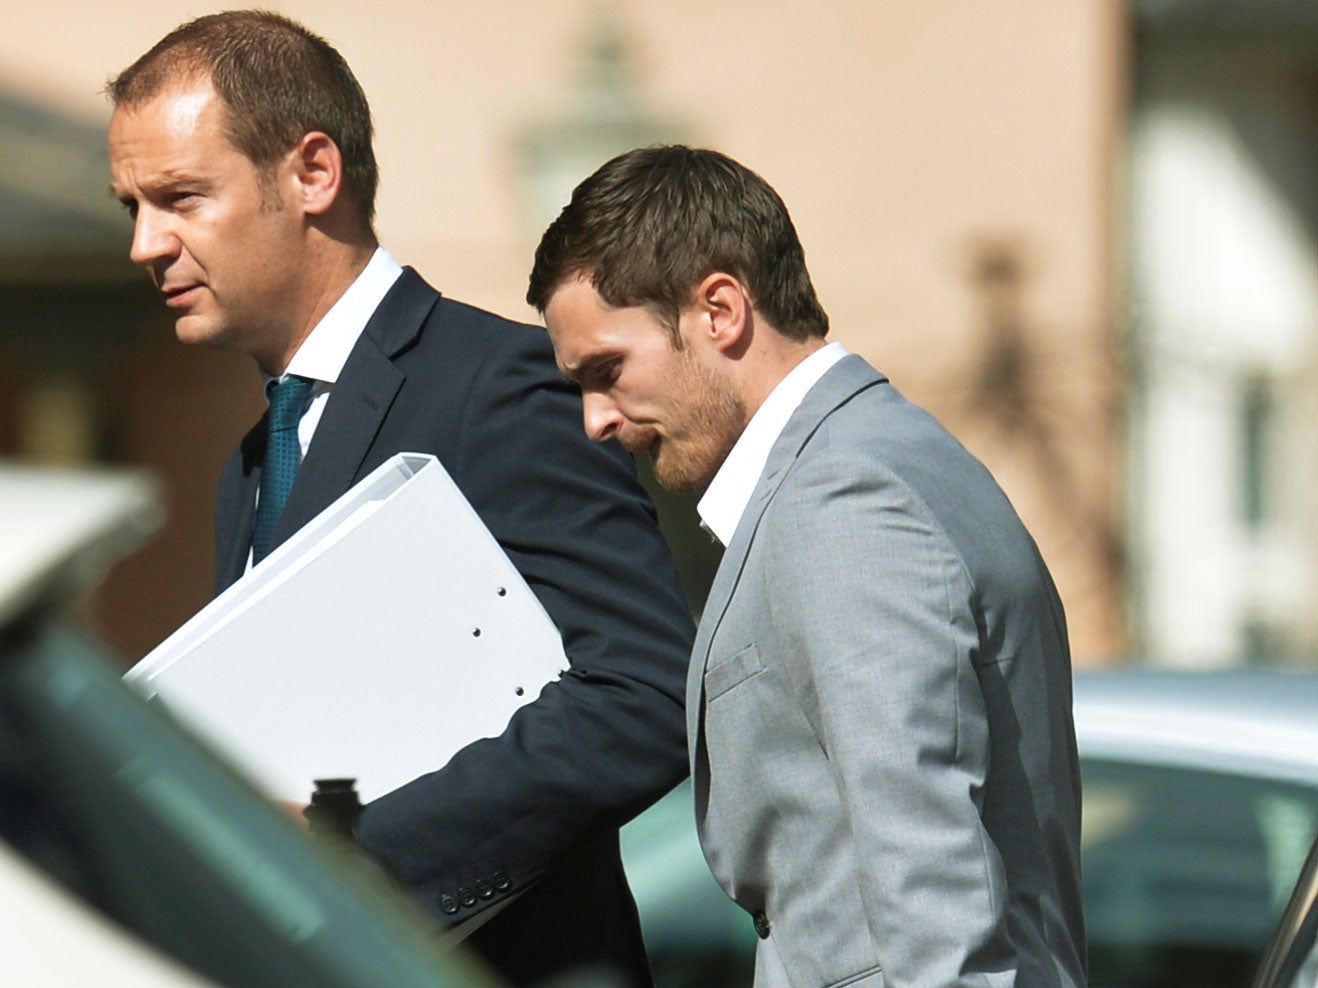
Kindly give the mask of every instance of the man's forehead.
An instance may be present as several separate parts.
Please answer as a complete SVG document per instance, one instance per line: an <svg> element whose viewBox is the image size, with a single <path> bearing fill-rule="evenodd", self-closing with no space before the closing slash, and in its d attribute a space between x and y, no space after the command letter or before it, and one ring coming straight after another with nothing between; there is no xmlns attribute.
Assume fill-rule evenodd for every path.
<svg viewBox="0 0 1318 988"><path fill-rule="evenodd" d="M592 273L588 271L577 270L569 273L560 278L549 293L546 309L554 304L556 300L593 297L600 306L605 304L596 289Z"/></svg>
<svg viewBox="0 0 1318 988"><path fill-rule="evenodd" d="M560 284L550 296L544 313L546 327L554 347L557 364L564 377L574 381L599 350L601 332L607 329L603 320L608 311L589 284L575 278Z"/></svg>
<svg viewBox="0 0 1318 988"><path fill-rule="evenodd" d="M112 182L120 168L129 169L141 179L161 182L179 179L196 179L213 173L230 150L246 158L233 144L226 125L226 107L205 76L180 80L138 103L124 103L116 107L110 122L108 135Z"/></svg>
<svg viewBox="0 0 1318 988"><path fill-rule="evenodd" d="M161 122L171 133L190 134L196 130L204 114L213 106L215 99L213 90L207 85L203 87L192 87L185 90L178 91L162 105Z"/></svg>
<svg viewBox="0 0 1318 988"><path fill-rule="evenodd" d="M139 129L188 140L203 132L217 132L223 136L228 130L228 106L215 88L209 70L188 66L172 66L160 73L116 105L111 122L112 132L117 121L132 120Z"/></svg>

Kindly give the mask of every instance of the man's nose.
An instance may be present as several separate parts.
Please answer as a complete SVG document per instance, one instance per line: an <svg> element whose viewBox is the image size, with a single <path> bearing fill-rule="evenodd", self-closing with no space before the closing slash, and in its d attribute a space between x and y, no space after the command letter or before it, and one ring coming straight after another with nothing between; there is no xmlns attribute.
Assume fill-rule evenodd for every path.
<svg viewBox="0 0 1318 988"><path fill-rule="evenodd" d="M174 256L178 252L179 244L177 236L172 232L165 217L157 211L144 206L140 208L135 219L133 240L130 250L130 259L138 265L149 266L160 259Z"/></svg>
<svg viewBox="0 0 1318 988"><path fill-rule="evenodd" d="M613 402L605 396L599 393L585 392L583 396L583 420L585 431L589 438L597 442L606 440L617 434L623 422L623 417Z"/></svg>

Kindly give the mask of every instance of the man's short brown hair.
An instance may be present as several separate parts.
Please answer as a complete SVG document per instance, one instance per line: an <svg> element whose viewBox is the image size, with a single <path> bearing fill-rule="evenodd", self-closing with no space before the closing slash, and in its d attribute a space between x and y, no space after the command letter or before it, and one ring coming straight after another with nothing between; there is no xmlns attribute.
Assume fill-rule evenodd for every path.
<svg viewBox="0 0 1318 988"><path fill-rule="evenodd" d="M309 132L322 131L336 143L343 158L345 187L366 230L371 229L379 176L372 146L373 128L368 101L346 61L327 41L291 19L267 10L227 11L200 17L177 27L108 84L106 91L115 107L141 105L179 82L209 80L226 110L226 136L264 175Z"/></svg>
<svg viewBox="0 0 1318 988"><path fill-rule="evenodd" d="M636 149L611 159L577 187L570 202L545 232L536 251L526 301L543 313L555 291L572 278L586 276L605 302L614 307L647 306L675 335L679 314L701 281L716 270L730 274L746 284L756 310L782 335L799 340L827 335L828 318L818 301L805 264L802 248L784 202L760 176L719 152L676 145Z"/></svg>

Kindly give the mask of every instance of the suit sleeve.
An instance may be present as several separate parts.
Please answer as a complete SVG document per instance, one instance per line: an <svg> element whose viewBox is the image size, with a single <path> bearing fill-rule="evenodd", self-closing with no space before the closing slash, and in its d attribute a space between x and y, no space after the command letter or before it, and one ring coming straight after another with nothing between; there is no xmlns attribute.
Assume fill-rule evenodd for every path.
<svg viewBox="0 0 1318 988"><path fill-rule="evenodd" d="M693 627L669 554L629 456L617 446L592 444L582 431L580 395L561 379L544 333L508 326L467 381L456 421L435 424L458 439L444 463L560 629L571 669L514 716L502 737L474 742L439 769L368 805L358 835L368 850L390 862L409 886L446 913L458 889L527 886L559 863L576 848L615 829L652 803L687 774L683 698ZM486 905L478 902L454 918L463 920Z"/></svg>
<svg viewBox="0 0 1318 988"><path fill-rule="evenodd" d="M1003 863L981 820L980 805L989 762L986 707L973 666L978 640L972 586L955 548L919 497L883 467L853 453L831 452L801 461L777 497L757 538L765 547L771 618L786 640L782 658L795 689L816 712L821 741L848 814L865 912L889 984L953 986L986 983L975 972L1008 970L1015 965L1006 931L1007 890Z"/></svg>

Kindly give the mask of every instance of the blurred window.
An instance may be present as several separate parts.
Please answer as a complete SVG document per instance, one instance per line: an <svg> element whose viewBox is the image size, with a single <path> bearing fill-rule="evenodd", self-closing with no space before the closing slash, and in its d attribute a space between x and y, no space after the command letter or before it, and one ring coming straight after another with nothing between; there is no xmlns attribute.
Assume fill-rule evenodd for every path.
<svg viewBox="0 0 1318 988"><path fill-rule="evenodd" d="M1269 477L1272 466L1272 442L1275 418L1275 402L1273 382L1266 374L1250 373L1242 382L1239 401L1240 443L1240 458L1239 494L1243 524L1253 533L1263 528L1270 518Z"/></svg>
<svg viewBox="0 0 1318 988"><path fill-rule="evenodd" d="M1247 986L1290 895L1318 825L1318 790L1291 784L1211 772L1088 761L1084 767L1083 862L1091 986L1223 986Z"/></svg>

